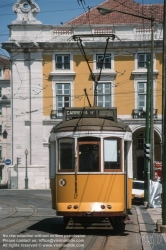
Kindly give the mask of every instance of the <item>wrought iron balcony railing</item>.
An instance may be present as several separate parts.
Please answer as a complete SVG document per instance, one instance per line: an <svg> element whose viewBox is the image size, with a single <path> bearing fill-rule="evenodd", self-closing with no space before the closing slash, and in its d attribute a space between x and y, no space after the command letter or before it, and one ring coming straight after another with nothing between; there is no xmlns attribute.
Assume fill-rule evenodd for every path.
<svg viewBox="0 0 166 250"><path fill-rule="evenodd" d="M146 111L138 109L133 109L132 112L132 118L146 118ZM154 118L157 118L157 111L159 110L155 109L153 111Z"/></svg>

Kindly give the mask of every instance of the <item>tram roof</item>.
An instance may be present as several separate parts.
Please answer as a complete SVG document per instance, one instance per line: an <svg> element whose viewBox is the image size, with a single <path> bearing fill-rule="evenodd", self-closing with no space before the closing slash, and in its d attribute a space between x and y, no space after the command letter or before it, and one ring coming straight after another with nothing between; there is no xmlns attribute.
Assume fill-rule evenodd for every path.
<svg viewBox="0 0 166 250"><path fill-rule="evenodd" d="M72 132L81 131L123 131L127 131L131 132L131 131L128 125L126 125L123 121L119 121L115 122L111 120L100 118L77 118L62 122L54 126L51 132L53 133L69 131L74 131Z"/></svg>

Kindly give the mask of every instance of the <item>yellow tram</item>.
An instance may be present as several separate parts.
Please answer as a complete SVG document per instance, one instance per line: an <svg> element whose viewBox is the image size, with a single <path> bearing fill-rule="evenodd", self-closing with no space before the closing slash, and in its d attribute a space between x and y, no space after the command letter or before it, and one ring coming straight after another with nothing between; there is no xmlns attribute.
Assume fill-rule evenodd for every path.
<svg viewBox="0 0 166 250"><path fill-rule="evenodd" d="M132 134L130 128L121 121L117 120L117 108L87 107L89 108L65 108L63 111L63 121L57 125L53 127L50 137L50 183L52 195L52 208L56 210L57 215L64 216L64 221L75 220L91 224L96 221L109 220L114 228L120 225L125 225L124 222L129 221L128 212L131 207L132 185Z"/></svg>

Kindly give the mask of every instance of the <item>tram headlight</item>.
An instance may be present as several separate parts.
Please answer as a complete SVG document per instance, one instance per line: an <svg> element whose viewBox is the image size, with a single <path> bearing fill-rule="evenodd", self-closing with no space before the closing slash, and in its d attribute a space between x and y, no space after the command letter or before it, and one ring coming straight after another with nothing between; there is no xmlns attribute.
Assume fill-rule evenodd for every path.
<svg viewBox="0 0 166 250"><path fill-rule="evenodd" d="M60 179L59 182L59 186L66 186L67 182L65 179Z"/></svg>
<svg viewBox="0 0 166 250"><path fill-rule="evenodd" d="M113 207L111 205L107 205L107 208L110 209Z"/></svg>
<svg viewBox="0 0 166 250"><path fill-rule="evenodd" d="M78 205L74 205L74 209L77 209L78 207Z"/></svg>
<svg viewBox="0 0 166 250"><path fill-rule="evenodd" d="M67 208L70 209L72 208L72 205L68 205Z"/></svg>
<svg viewBox="0 0 166 250"><path fill-rule="evenodd" d="M105 209L105 205L101 205L101 208L104 209Z"/></svg>

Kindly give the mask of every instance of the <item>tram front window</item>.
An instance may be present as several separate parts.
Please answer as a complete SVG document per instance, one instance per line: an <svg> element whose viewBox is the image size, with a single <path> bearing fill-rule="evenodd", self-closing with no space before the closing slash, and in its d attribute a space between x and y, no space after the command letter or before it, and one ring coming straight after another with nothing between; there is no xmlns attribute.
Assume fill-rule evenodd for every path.
<svg viewBox="0 0 166 250"><path fill-rule="evenodd" d="M99 170L99 144L97 143L90 144L88 143L81 143L83 144L79 144L79 171L82 172L98 172Z"/></svg>
<svg viewBox="0 0 166 250"><path fill-rule="evenodd" d="M121 151L120 146L121 142L120 140L115 138L116 139L105 139L104 142L104 167L105 171L110 171L114 170L121 171Z"/></svg>
<svg viewBox="0 0 166 250"><path fill-rule="evenodd" d="M68 138L64 138L59 140L59 170L63 170L70 171L74 170L74 139Z"/></svg>

